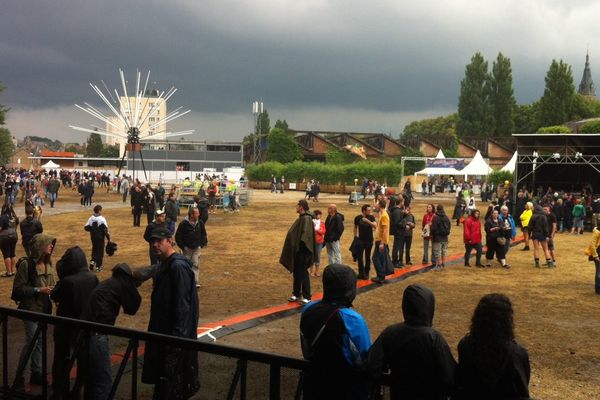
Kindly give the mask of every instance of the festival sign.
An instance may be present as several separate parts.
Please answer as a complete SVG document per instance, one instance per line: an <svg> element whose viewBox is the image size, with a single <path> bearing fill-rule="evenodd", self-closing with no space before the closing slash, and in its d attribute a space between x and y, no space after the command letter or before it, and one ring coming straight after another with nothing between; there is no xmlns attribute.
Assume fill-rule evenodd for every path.
<svg viewBox="0 0 600 400"><path fill-rule="evenodd" d="M428 160L427 158L426 167L431 168L454 168L458 170L464 168L464 159L459 159L449 158L441 159L433 158Z"/></svg>

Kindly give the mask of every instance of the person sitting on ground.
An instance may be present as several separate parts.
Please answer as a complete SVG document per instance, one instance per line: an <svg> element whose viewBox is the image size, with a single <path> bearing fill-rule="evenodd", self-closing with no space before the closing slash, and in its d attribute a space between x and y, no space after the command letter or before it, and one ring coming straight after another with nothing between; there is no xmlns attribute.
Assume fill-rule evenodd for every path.
<svg viewBox="0 0 600 400"><path fill-rule="evenodd" d="M402 309L404 317L404 322L389 326L380 334L369 351L368 362L368 368L375 378L379 378L383 374L389 370L391 371L391 400L408 399L419 399L444 400L454 392L456 364L449 347L442 334L432 327L435 305L435 298L433 292L426 287L418 284L414 284L407 287L404 292L402 302Z"/></svg>
<svg viewBox="0 0 600 400"><path fill-rule="evenodd" d="M324 293L322 301L313 302L304 307L300 323L300 331L302 350L305 359L312 361L314 368L305 371L303 382L304 399L318 400L323 399L350 400L368 399L369 390L369 379L364 367L371 342L367 325L363 317L352 308L352 303L356 296L356 273L347 265L333 264L326 267L323 273L323 285Z"/></svg>
<svg viewBox="0 0 600 400"><path fill-rule="evenodd" d="M457 380L458 399L472 400L479 399L529 399L528 385L530 378L530 369L529 358L527 350L516 342L514 334L513 309L509 298L503 294L488 294L481 298L474 312L471 322L470 332L462 338L458 346L459 363L458 367Z"/></svg>

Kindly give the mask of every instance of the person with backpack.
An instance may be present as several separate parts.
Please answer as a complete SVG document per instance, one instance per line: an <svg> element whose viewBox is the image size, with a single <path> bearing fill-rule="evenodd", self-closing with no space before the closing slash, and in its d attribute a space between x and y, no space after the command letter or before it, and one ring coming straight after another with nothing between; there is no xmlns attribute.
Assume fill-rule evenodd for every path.
<svg viewBox="0 0 600 400"><path fill-rule="evenodd" d="M84 227L86 231L90 232L90 237L92 244L92 254L90 266L90 270L102 271L103 267L103 261L105 245L105 238L110 242L110 236L108 230L108 225L106 219L102 215L102 206L97 204L94 208L94 214L89 218Z"/></svg>
<svg viewBox="0 0 600 400"><path fill-rule="evenodd" d="M309 303L303 310L300 323L300 334L302 351L304 358L311 361L313 367L304 372L303 385L304 399L321 400L319 399L365 400L369 398L369 377L365 368L371 340L366 322L362 316L352 308L352 303L356 296L356 273L347 265L333 264L326 267L323 273L323 300Z"/></svg>
<svg viewBox="0 0 600 400"><path fill-rule="evenodd" d="M445 212L442 204L438 204L436 207L436 212L432 220L431 227L432 246L435 257L435 261L434 270L439 271L443 270L448 247L448 239L451 229L450 221Z"/></svg>
<svg viewBox="0 0 600 400"><path fill-rule="evenodd" d="M17 228L19 224L19 219L16 214L11 203L4 203L0 216L0 249L2 253L6 270L2 277L7 277L14 276L16 272L16 245L18 241Z"/></svg>
<svg viewBox="0 0 600 400"><path fill-rule="evenodd" d="M18 309L48 314L52 314L52 305L50 299L50 294L55 284L55 275L51 260L51 256L57 240L52 236L42 233L34 236L31 242L31 255L27 258L21 258L17 264L17 272L13 284L11 299L18 303ZM31 369L30 383L38 385L42 384L45 377L42 376L42 351L41 334L39 336L31 354ZM30 361L26 358L28 344L32 341L38 326L38 321L24 320L26 340L20 354L19 365L23 366L23 372ZM17 387L24 387L24 376L16 378Z"/></svg>
<svg viewBox="0 0 600 400"><path fill-rule="evenodd" d="M26 256L30 256L30 243L32 238L37 234L43 232L43 227L40 221L34 217L34 208L29 205L25 207L26 218L20 223L20 228L22 241L22 245L25 251Z"/></svg>

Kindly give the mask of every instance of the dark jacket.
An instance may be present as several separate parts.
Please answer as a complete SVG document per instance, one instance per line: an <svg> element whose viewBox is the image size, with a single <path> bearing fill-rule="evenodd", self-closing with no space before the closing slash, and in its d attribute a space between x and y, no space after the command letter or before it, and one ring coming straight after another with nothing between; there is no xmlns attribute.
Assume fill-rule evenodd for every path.
<svg viewBox="0 0 600 400"><path fill-rule="evenodd" d="M279 261L288 271L293 272L296 262L302 260L307 268L312 264L312 260L316 254L316 249L315 234L313 222L313 214L310 212L305 212L298 217L287 232ZM302 252L304 257L299 257L297 253Z"/></svg>
<svg viewBox="0 0 600 400"><path fill-rule="evenodd" d="M324 296L322 301L310 303L303 311L300 324L301 342L304 358L312 361L314 368L305 372L303 386L305 399L368 399L369 381L365 366L370 345L370 338L366 323L360 314L351 308L356 294L356 275L350 267L337 264L332 264L323 271Z"/></svg>
<svg viewBox="0 0 600 400"><path fill-rule="evenodd" d="M405 232L401 227L403 226L404 215L404 209L397 206L392 206L388 211L390 219L390 235L399 236L403 236Z"/></svg>
<svg viewBox="0 0 600 400"><path fill-rule="evenodd" d="M504 237L503 225L499 218L496 223L491 217L486 220L485 225L486 238L486 242L495 241L499 237ZM493 231L492 228L500 228Z"/></svg>
<svg viewBox="0 0 600 400"><path fill-rule="evenodd" d="M209 218L209 207L208 200L204 198L202 198L197 204L197 206L200 212L200 218L203 222L205 225Z"/></svg>
<svg viewBox="0 0 600 400"><path fill-rule="evenodd" d="M154 279L154 284L151 299L150 319L147 331L192 339L196 340L199 314L199 303L194 274L192 270L191 262L185 257L178 253L174 253L157 267ZM147 342L142 377L144 383L157 383L163 369L164 351L161 358L159 346L152 342Z"/></svg>
<svg viewBox="0 0 600 400"><path fill-rule="evenodd" d="M391 372L391 399L445 399L453 393L455 380L456 364L449 347L442 334L432 328L432 323L435 305L435 299L433 293L426 287L413 284L405 289L402 302L402 308L405 321L388 327L382 332L369 351L368 366L374 376L378 377L389 368Z"/></svg>
<svg viewBox="0 0 600 400"><path fill-rule="evenodd" d="M78 319L82 316L83 310L93 290L98 284L98 279L95 274L89 271L88 264L85 254L80 247L76 246L68 249L56 265L57 274L60 280L57 283L51 293L51 299L58 304L56 315L61 316Z"/></svg>
<svg viewBox="0 0 600 400"><path fill-rule="evenodd" d="M448 234L451 230L451 224L449 219L444 211L436 211L432 221L430 230L432 238L432 242L448 242Z"/></svg>
<svg viewBox="0 0 600 400"><path fill-rule="evenodd" d="M537 205L534 208L533 214L530 220L528 225L531 235L534 239L537 237L542 237L544 238L549 237L550 230L549 228L547 219L545 215L541 206Z"/></svg>
<svg viewBox="0 0 600 400"><path fill-rule="evenodd" d="M141 298L132 275L132 271L127 264L122 263L115 266L112 271L112 277L103 281L97 285L90 295L88 303L83 314L83 319L94 322L110 325L114 325L121 307L126 314L133 315L138 311L141 303Z"/></svg>
<svg viewBox="0 0 600 400"><path fill-rule="evenodd" d="M90 232L90 238L92 242L104 242L104 238L109 238L108 230L107 226L103 223L99 225L97 222L93 222L92 225L86 225L83 230Z"/></svg>
<svg viewBox="0 0 600 400"><path fill-rule="evenodd" d="M203 222L199 219L196 223L192 223L188 218L186 218L179 223L175 236L176 244L182 249L185 247L192 249L196 249L200 247L205 247L208 242L206 230Z"/></svg>
<svg viewBox="0 0 600 400"><path fill-rule="evenodd" d="M339 241L344 230L344 216L340 213L336 212L333 216L328 215L325 222L326 230L324 239L326 243L329 242Z"/></svg>
<svg viewBox="0 0 600 400"><path fill-rule="evenodd" d="M176 202L172 200L168 199L167 200L165 204L165 212L167 219L167 220L176 221L178 217L179 213L179 208Z"/></svg>
<svg viewBox="0 0 600 400"><path fill-rule="evenodd" d="M468 334L460 342L458 346L459 363L457 377L458 394L456 398L464 400L489 399L490 400L529 399L528 385L530 378L530 369L529 358L527 350L515 341L509 343L508 348L503 351L499 365L491 366L484 366L485 362L478 351L476 351L472 338ZM492 371L491 375L485 371Z"/></svg>
<svg viewBox="0 0 600 400"><path fill-rule="evenodd" d="M144 193L141 189L139 192L135 189L135 186L131 188L130 193L130 203L132 207L140 208L143 207L144 203Z"/></svg>
<svg viewBox="0 0 600 400"><path fill-rule="evenodd" d="M92 197L94 193L94 184L92 180L90 180L83 188L82 195L83 193L84 197Z"/></svg>
<svg viewBox="0 0 600 400"><path fill-rule="evenodd" d="M29 246L30 242L34 235L43 232L43 228L41 222L32 216L27 216L20 224L20 229L22 238L22 242L24 246Z"/></svg>

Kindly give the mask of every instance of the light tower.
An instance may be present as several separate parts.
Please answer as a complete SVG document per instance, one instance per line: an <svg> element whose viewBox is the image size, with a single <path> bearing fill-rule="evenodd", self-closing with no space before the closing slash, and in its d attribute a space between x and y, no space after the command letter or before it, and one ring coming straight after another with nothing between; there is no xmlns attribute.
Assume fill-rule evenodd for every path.
<svg viewBox="0 0 600 400"><path fill-rule="evenodd" d="M255 119L255 134L253 144L253 154L254 164L259 164L261 161L261 124L262 120L261 116L264 111L264 103L261 101L254 101L252 105L252 112Z"/></svg>

